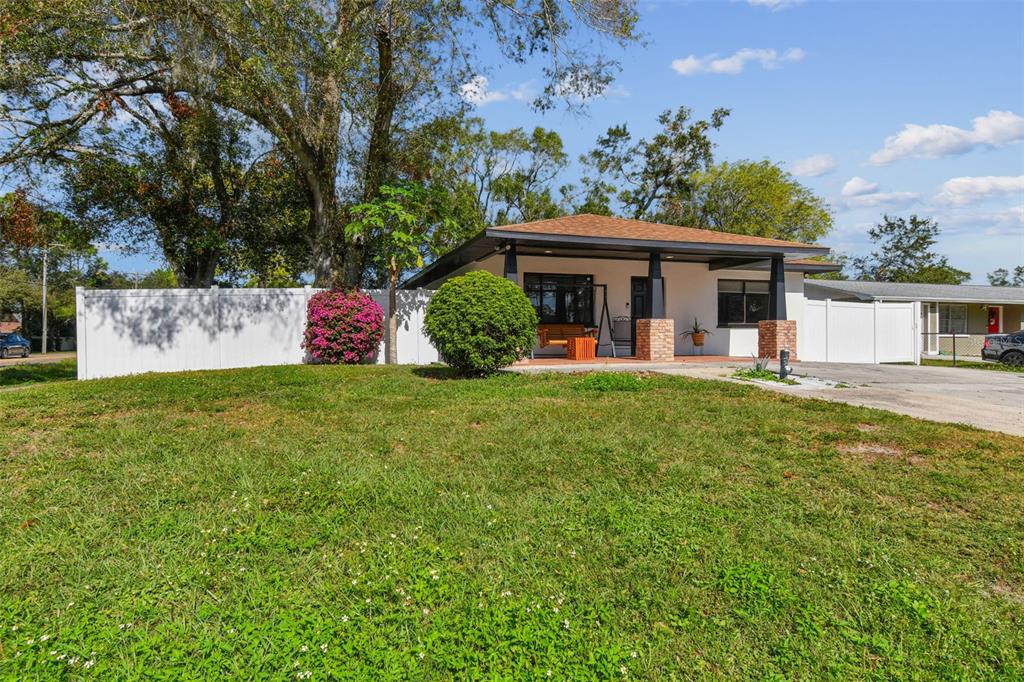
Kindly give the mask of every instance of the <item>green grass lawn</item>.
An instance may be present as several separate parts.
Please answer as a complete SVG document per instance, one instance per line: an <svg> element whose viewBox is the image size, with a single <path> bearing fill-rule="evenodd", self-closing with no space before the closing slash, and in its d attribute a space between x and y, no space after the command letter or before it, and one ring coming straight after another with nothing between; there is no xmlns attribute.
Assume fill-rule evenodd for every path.
<svg viewBox="0 0 1024 682"><path fill-rule="evenodd" d="M9 386L60 381L75 380L77 375L76 362L73 358L56 362L19 364L0 367L0 388Z"/></svg>
<svg viewBox="0 0 1024 682"><path fill-rule="evenodd" d="M742 385L662 376L606 383L567 375L501 376L480 380L450 380L442 369L299 366L49 384L0 393L0 678L328 679L599 679L1018 679L1024 675L1024 439L839 404L804 400Z"/></svg>
<svg viewBox="0 0 1024 682"><path fill-rule="evenodd" d="M1013 366L1002 363L958 360L955 367L960 368L982 369L986 370L1024 373L1024 366ZM950 367L954 367L952 356L948 359L930 358L921 358L921 364L925 366Z"/></svg>

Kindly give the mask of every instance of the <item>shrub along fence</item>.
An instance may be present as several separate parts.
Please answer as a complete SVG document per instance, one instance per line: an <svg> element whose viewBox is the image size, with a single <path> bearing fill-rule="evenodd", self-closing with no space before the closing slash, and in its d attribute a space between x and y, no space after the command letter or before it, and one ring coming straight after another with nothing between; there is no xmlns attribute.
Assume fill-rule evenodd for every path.
<svg viewBox="0 0 1024 682"><path fill-rule="evenodd" d="M306 302L317 290L309 287L288 289L211 289L76 290L77 316L78 379L88 379L151 372L165 372L303 363L307 356L301 347L306 320ZM397 292L398 360L400 364L426 364L437 361L439 356L423 332L423 315L433 291L420 289ZM367 293L387 312L387 291L370 289ZM383 341L376 356L378 364L384 361Z"/></svg>

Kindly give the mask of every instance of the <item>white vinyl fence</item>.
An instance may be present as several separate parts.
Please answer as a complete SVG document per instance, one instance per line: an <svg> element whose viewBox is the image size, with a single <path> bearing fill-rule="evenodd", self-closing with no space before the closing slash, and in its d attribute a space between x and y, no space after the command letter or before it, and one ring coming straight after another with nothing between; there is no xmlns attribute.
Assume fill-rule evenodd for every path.
<svg viewBox="0 0 1024 682"><path fill-rule="evenodd" d="M88 379L149 372L164 372L303 363L306 355L301 347L308 298L317 291L308 287L291 289L229 289L96 290L76 289L77 315L78 379ZM432 290L398 291L398 362L404 364L427 364L439 358L422 331L423 316ZM387 291L367 291L387 313ZM383 341L378 354L378 362L384 361Z"/></svg>
<svg viewBox="0 0 1024 682"><path fill-rule="evenodd" d="M853 363L919 362L920 355L918 325L919 317L919 303L850 302L806 300L802 327L800 360L810 361Z"/></svg>

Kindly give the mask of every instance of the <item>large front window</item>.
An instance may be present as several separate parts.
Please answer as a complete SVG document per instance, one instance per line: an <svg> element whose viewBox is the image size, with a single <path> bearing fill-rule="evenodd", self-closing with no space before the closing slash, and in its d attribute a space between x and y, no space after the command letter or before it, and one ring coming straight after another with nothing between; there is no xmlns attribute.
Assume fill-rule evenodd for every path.
<svg viewBox="0 0 1024 682"><path fill-rule="evenodd" d="M958 304L940 304L938 308L939 334L967 334L967 309L966 305Z"/></svg>
<svg viewBox="0 0 1024 682"><path fill-rule="evenodd" d="M769 297L769 283L764 281L718 280L718 326L723 327L737 325L753 325L762 320L768 319Z"/></svg>
<svg viewBox="0 0 1024 682"><path fill-rule="evenodd" d="M524 279L525 292L537 312L538 317L542 323L575 323L593 327L594 312L593 297L593 275L536 274L526 273Z"/></svg>

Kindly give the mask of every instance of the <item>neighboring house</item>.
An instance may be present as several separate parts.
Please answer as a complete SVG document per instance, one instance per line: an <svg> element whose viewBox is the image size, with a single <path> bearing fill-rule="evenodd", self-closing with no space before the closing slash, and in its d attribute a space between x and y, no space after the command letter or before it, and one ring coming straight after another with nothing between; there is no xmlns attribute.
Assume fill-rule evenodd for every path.
<svg viewBox="0 0 1024 682"><path fill-rule="evenodd" d="M979 355L985 334L1002 333L1024 329L1024 288L971 285L949 285L858 281L807 280L804 287L806 298L813 300L900 302L919 302L920 308L921 350L926 355L943 355L952 354L955 341L957 355Z"/></svg>
<svg viewBox="0 0 1024 682"><path fill-rule="evenodd" d="M21 328L21 322L20 315L14 314L12 315L4 316L0 316L0 333L9 333L17 331Z"/></svg>
<svg viewBox="0 0 1024 682"><path fill-rule="evenodd" d="M490 227L404 282L404 289L436 288L448 278L481 268L516 282L533 302L542 324L576 324L599 329L599 355L634 354L641 359L658 359L695 352L689 340L680 335L697 320L711 331L704 350L707 354L749 357L753 354L776 356L782 346L799 355L797 328L804 312L804 273L835 271L838 266L808 259L829 254L829 248L817 245L594 215L579 215L520 224ZM646 320L671 320L672 324L642 322ZM538 354L563 351L536 348Z"/></svg>

